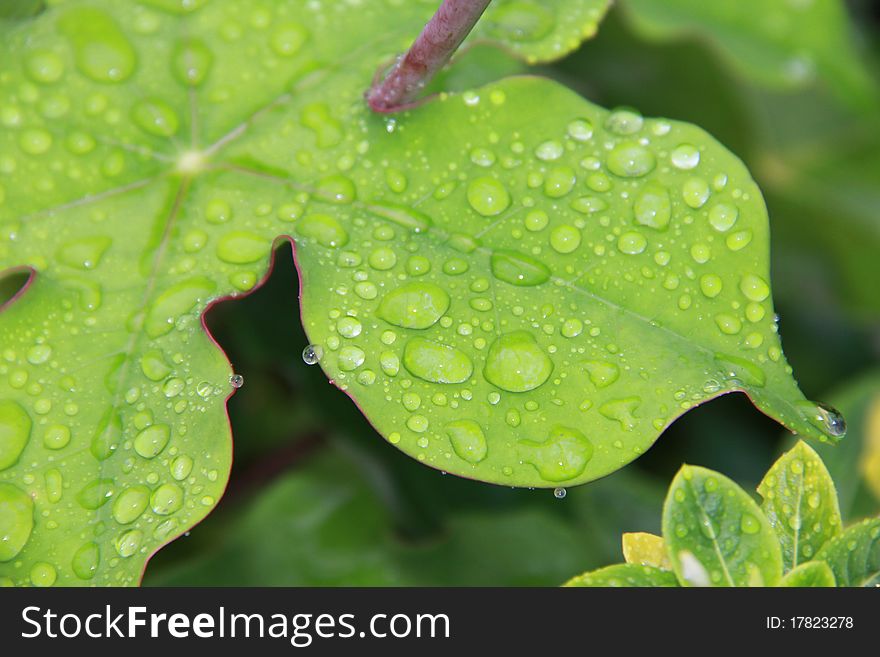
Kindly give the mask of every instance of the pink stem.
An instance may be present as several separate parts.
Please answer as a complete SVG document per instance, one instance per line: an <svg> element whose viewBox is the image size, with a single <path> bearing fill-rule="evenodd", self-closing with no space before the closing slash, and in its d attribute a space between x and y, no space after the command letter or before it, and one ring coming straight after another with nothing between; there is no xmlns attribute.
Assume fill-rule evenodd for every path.
<svg viewBox="0 0 880 657"><path fill-rule="evenodd" d="M401 58L381 83L374 84L366 95L367 103L375 113L392 113L411 105L423 88L448 61L479 19L491 0L445 0L405 55Z"/></svg>

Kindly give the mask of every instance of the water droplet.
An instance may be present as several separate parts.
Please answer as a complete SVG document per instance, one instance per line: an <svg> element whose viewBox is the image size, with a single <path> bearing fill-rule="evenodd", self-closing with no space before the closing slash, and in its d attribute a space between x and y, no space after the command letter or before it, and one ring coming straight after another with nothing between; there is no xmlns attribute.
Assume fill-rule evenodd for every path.
<svg viewBox="0 0 880 657"><path fill-rule="evenodd" d="M406 421L407 428L416 433L423 433L429 428L429 422L427 418L421 415L411 415ZM427 438L423 438L418 441L419 447L426 448L429 443Z"/></svg>
<svg viewBox="0 0 880 657"><path fill-rule="evenodd" d="M521 440L518 445L525 461L532 464L544 480L552 482L560 482L572 479L580 475L593 455L594 450L591 442L577 429L556 424L550 431L548 435L543 441Z"/></svg>
<svg viewBox="0 0 880 657"><path fill-rule="evenodd" d="M681 144L670 152L670 159L674 167L683 170L690 170L695 168L700 162L700 152L696 147L690 144Z"/></svg>
<svg viewBox="0 0 880 657"><path fill-rule="evenodd" d="M508 190L498 180L488 177L481 177L470 182L467 191L467 199L472 208L481 215L486 217L498 215L509 207L511 200Z"/></svg>
<svg viewBox="0 0 880 657"><path fill-rule="evenodd" d="M654 155L648 150L636 142L623 142L615 147L607 156L607 167L613 173L621 177L642 177L654 169L656 162Z"/></svg>
<svg viewBox="0 0 880 657"><path fill-rule="evenodd" d="M710 225L716 230L720 232L724 232L730 229L737 221L739 212L735 206L723 203L718 203L711 208L708 215Z"/></svg>
<svg viewBox="0 0 880 657"><path fill-rule="evenodd" d="M448 310L450 303L449 295L440 287L431 283L421 282L415 282L406 284L393 290L383 298L377 310L377 316L389 323L403 328L424 329L434 325L443 315Z"/></svg>
<svg viewBox="0 0 880 657"><path fill-rule="evenodd" d="M527 255L510 250L498 250L491 255L490 265L493 274L497 279L516 286L532 286L541 284L549 280L551 272L545 264Z"/></svg>
<svg viewBox="0 0 880 657"><path fill-rule="evenodd" d="M163 380L171 373L171 369L165 361L161 351L157 350L152 350L141 356L141 369L145 376L153 381L159 381Z"/></svg>
<svg viewBox="0 0 880 657"><path fill-rule="evenodd" d="M586 361L583 365L587 372L592 383L598 388L604 388L615 382L619 377L619 369L616 364L602 361Z"/></svg>
<svg viewBox="0 0 880 657"><path fill-rule="evenodd" d="M316 213L310 213L301 219L297 227L297 232L300 236L310 239L327 248L338 248L347 244L349 238L348 234L339 221L331 215Z"/></svg>
<svg viewBox="0 0 880 657"><path fill-rule="evenodd" d="M708 184L704 179L697 177L692 177L685 182L682 188L682 197L687 205L693 209L697 209L703 206L710 196L710 189Z"/></svg>
<svg viewBox="0 0 880 657"><path fill-rule="evenodd" d="M308 29L297 23L289 22L282 24L275 28L270 39L270 45L273 51L278 55L284 57L290 57L295 55L299 52L309 36Z"/></svg>
<svg viewBox="0 0 880 657"><path fill-rule="evenodd" d="M564 488L558 487L554 489L553 493L555 498L558 499L563 499L565 498L567 494L567 490Z"/></svg>
<svg viewBox="0 0 880 657"><path fill-rule="evenodd" d="M233 210L229 203L222 199L213 199L206 204L205 217L209 224L220 224L228 222L233 216Z"/></svg>
<svg viewBox="0 0 880 657"><path fill-rule="evenodd" d="M8 399L0 401L0 472L16 463L24 450L29 440L32 426L32 420L26 411L18 402Z"/></svg>
<svg viewBox="0 0 880 657"><path fill-rule="evenodd" d="M45 472L45 486L48 500L53 504L59 502L63 495L63 477L59 469L55 468L51 468Z"/></svg>
<svg viewBox="0 0 880 657"><path fill-rule="evenodd" d="M578 119L569 123L567 129L568 136L577 141L584 142L590 140L593 134L593 125L588 119Z"/></svg>
<svg viewBox="0 0 880 657"><path fill-rule="evenodd" d="M769 286L765 280L758 276L753 274L746 274L741 278L740 285L740 289L744 296L751 301L756 302L764 301L769 296L770 292Z"/></svg>
<svg viewBox="0 0 880 657"><path fill-rule="evenodd" d="M71 436L70 428L64 425L58 424L54 424L47 427L44 433L43 440L44 445L50 449L56 450L64 448L69 444Z"/></svg>
<svg viewBox="0 0 880 657"><path fill-rule="evenodd" d="M136 529L132 529L120 534L115 541L116 552L122 557L127 558L133 556L137 551L143 539L143 531Z"/></svg>
<svg viewBox="0 0 880 657"><path fill-rule="evenodd" d="M76 500L82 508L92 510L99 509L107 503L113 495L113 479L94 479L85 485L81 491L76 494Z"/></svg>
<svg viewBox="0 0 880 657"><path fill-rule="evenodd" d="M373 250L368 257L368 262L369 266L378 271L385 271L394 267L397 262L397 256L393 249L386 247L380 247Z"/></svg>
<svg viewBox="0 0 880 657"><path fill-rule="evenodd" d="M172 70L176 78L181 84L195 86L201 85L210 71L213 61L213 56L209 48L199 39L189 39L184 42L178 43L172 56Z"/></svg>
<svg viewBox="0 0 880 657"><path fill-rule="evenodd" d="M365 358L365 353L360 347L348 345L339 350L337 361L339 368L345 372L353 371L360 367L364 362Z"/></svg>
<svg viewBox="0 0 880 657"><path fill-rule="evenodd" d="M700 277L700 289L703 295L709 298L714 298L719 295L723 288L723 283L721 278L714 274L706 274Z"/></svg>
<svg viewBox="0 0 880 657"><path fill-rule="evenodd" d="M572 318L565 320L561 329L561 334L567 338L574 338L581 334L583 330L583 322L576 318Z"/></svg>
<svg viewBox="0 0 880 657"><path fill-rule="evenodd" d="M244 377L240 374L234 374L230 376L229 381L230 385L234 388L237 389L241 388L244 384Z"/></svg>
<svg viewBox="0 0 880 657"><path fill-rule="evenodd" d="M560 198L568 194L573 188L577 181L575 173L571 167L565 166L561 166L552 168L547 174L544 181L544 194L550 198Z"/></svg>
<svg viewBox="0 0 880 657"><path fill-rule="evenodd" d="M545 211L537 209L528 212L523 223L527 229L532 232L537 232L543 230L549 224L549 217Z"/></svg>
<svg viewBox="0 0 880 657"><path fill-rule="evenodd" d="M542 161L553 161L559 159L564 153L564 147L560 142L553 140L548 140L538 145L535 150L535 156Z"/></svg>
<svg viewBox="0 0 880 657"><path fill-rule="evenodd" d="M715 322L721 332L729 335L733 335L737 334L741 331L742 325L741 321L736 316L726 313L720 313L715 316Z"/></svg>
<svg viewBox="0 0 880 657"><path fill-rule="evenodd" d="M150 495L150 489L144 485L135 485L124 490L119 494L113 505L112 514L115 520L120 524L130 524L136 520L146 509L149 503Z"/></svg>
<svg viewBox="0 0 880 657"><path fill-rule="evenodd" d="M571 208L576 211L582 214L593 214L601 211L607 208L607 203L600 198L588 196L584 196L576 199L571 202Z"/></svg>
<svg viewBox="0 0 880 657"><path fill-rule="evenodd" d="M484 377L491 383L501 389L512 392L523 392L537 388L547 381L553 369L553 363L529 332L517 331L498 337L490 347L483 372Z"/></svg>
<svg viewBox="0 0 880 657"><path fill-rule="evenodd" d="M738 251L748 246L752 239L752 233L749 229L741 231L728 235L726 239L726 246L732 251Z"/></svg>
<svg viewBox="0 0 880 657"><path fill-rule="evenodd" d="M323 348L319 345L308 345L303 349L302 356L303 361L308 365L314 365L318 363L323 354Z"/></svg>
<svg viewBox="0 0 880 657"><path fill-rule="evenodd" d="M218 257L225 262L232 264L247 264L259 261L268 255L270 248L270 243L257 234L246 231L232 231L221 237L217 244L216 252Z"/></svg>
<svg viewBox="0 0 880 657"><path fill-rule="evenodd" d="M37 344L30 348L27 353L27 361L34 365L38 365L46 362L51 357L52 351L51 346L44 344Z"/></svg>
<svg viewBox="0 0 880 657"><path fill-rule="evenodd" d="M151 509L158 515L169 515L179 510L183 505L184 494L182 490L178 485L171 483L165 483L157 488L151 495L150 502Z"/></svg>
<svg viewBox="0 0 880 657"><path fill-rule="evenodd" d="M0 563L10 561L16 557L28 541L32 532L34 524L34 504L32 498L26 493L13 484L2 482L0 486Z"/></svg>
<svg viewBox="0 0 880 657"><path fill-rule="evenodd" d="M477 422L467 419L463 419L448 423L445 428L454 452L458 456L469 463L477 463L485 459L488 451L488 447L484 432Z"/></svg>
<svg viewBox="0 0 880 657"><path fill-rule="evenodd" d="M154 458L163 450L170 440L170 427L165 424L155 424L141 431L134 439L134 448L137 453L144 458L149 459Z"/></svg>
<svg viewBox="0 0 880 657"><path fill-rule="evenodd" d="M53 586L57 579L57 572L54 566L46 562L37 562L32 565L29 575L32 585L36 587L49 587Z"/></svg>
<svg viewBox="0 0 880 657"><path fill-rule="evenodd" d="M642 129L644 121L642 116L638 113L634 111L625 109L619 109L610 113L605 123L606 129L613 133L620 135L630 135L636 133Z"/></svg>
<svg viewBox="0 0 880 657"><path fill-rule="evenodd" d="M598 409L601 415L611 420L617 421L622 429L626 431L631 431L635 426L637 421L634 414L636 410L641 403L641 399L637 397L629 397L625 398L610 400L600 405Z"/></svg>
<svg viewBox="0 0 880 657"><path fill-rule="evenodd" d="M58 22L59 27L73 46L77 66L83 74L98 82L107 83L118 83L127 80L135 70L137 63L135 51L113 18L102 11L85 7L66 11Z"/></svg>
<svg viewBox="0 0 880 657"><path fill-rule="evenodd" d="M636 255L644 252L647 246L647 240L643 234L635 231L631 231L622 234L618 239L617 246L622 253L630 255Z"/></svg>
<svg viewBox="0 0 880 657"><path fill-rule="evenodd" d="M318 195L322 196L325 200L331 203L342 204L347 204L353 202L357 197L357 190L352 180L340 174L324 177L319 183L317 189Z"/></svg>
<svg viewBox="0 0 880 657"><path fill-rule="evenodd" d="M555 25L555 16L551 10L537 3L520 1L507 3L500 6L486 16L487 30L498 39L519 42L531 42L540 40L551 33Z"/></svg>
<svg viewBox="0 0 880 657"><path fill-rule="evenodd" d="M25 70L29 77L34 81L43 84L50 84L59 81L64 73L64 60L55 53L50 50L45 50L41 49L29 52L25 58Z"/></svg>
<svg viewBox="0 0 880 657"><path fill-rule="evenodd" d="M86 580L92 579L96 573L100 562L100 553L99 546L93 542L87 542L80 547L73 555L71 563L71 567L74 573L79 579Z"/></svg>
<svg viewBox="0 0 880 657"><path fill-rule="evenodd" d="M190 474L193 467L193 459L186 455L179 455L173 459L170 465L170 472L173 478L178 481L184 481Z"/></svg>
<svg viewBox="0 0 880 657"><path fill-rule="evenodd" d="M581 240L581 235L578 229L570 225L565 224L554 228L550 235L550 243L553 249L561 254L566 254L574 252L580 246Z"/></svg>
<svg viewBox="0 0 880 657"><path fill-rule="evenodd" d="M635 200L633 206L636 223L660 230L664 230L668 227L671 217L671 201L667 189L656 184L648 183L642 190Z"/></svg>
<svg viewBox="0 0 880 657"><path fill-rule="evenodd" d="M415 376L426 381L437 383L463 383L470 377L473 371L473 364L467 355L454 347L420 338L413 338L407 342L404 350L403 363L407 370Z"/></svg>
<svg viewBox="0 0 880 657"><path fill-rule="evenodd" d="M155 98L140 100L132 109L132 118L135 124L147 133L159 137L170 137L177 133L180 123L178 116L172 107L162 100Z"/></svg>
<svg viewBox="0 0 880 657"><path fill-rule="evenodd" d="M88 237L68 242L60 248L56 254L58 260L67 266L83 270L90 270L98 266L104 254L113 242L107 237Z"/></svg>
<svg viewBox="0 0 880 657"><path fill-rule="evenodd" d="M760 531L761 525L757 518L750 514L744 513L742 516L740 526L741 530L746 534L754 535Z"/></svg>
<svg viewBox="0 0 880 657"><path fill-rule="evenodd" d="M842 437L846 434L847 428L845 419L841 413L831 406L823 403L817 403L814 408L814 414L810 417L815 419L813 423L818 425L829 435L836 438Z"/></svg>

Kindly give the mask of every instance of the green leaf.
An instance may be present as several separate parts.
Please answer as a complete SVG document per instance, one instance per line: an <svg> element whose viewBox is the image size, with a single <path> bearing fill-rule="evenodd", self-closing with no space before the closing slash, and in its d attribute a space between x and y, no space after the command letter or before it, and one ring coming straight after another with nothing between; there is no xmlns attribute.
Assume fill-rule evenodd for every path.
<svg viewBox="0 0 880 657"><path fill-rule="evenodd" d="M779 584L782 587L836 587L834 574L826 562L819 561L811 561L800 564L783 577Z"/></svg>
<svg viewBox="0 0 880 657"><path fill-rule="evenodd" d="M671 564L662 537L643 532L629 532L622 535L622 546L624 558L627 563L651 566L671 571Z"/></svg>
<svg viewBox="0 0 880 657"><path fill-rule="evenodd" d="M845 102L863 107L876 103L878 98L876 84L867 70L853 38L844 3L839 0L794 3L789 0L718 0L711 2L700 0L626 0L624 6L636 27L648 37L666 39L692 35L707 39L738 72L767 85L782 88L796 88L819 81Z"/></svg>
<svg viewBox="0 0 880 657"><path fill-rule="evenodd" d="M597 32L597 27L611 4L611 0L495 0L489 7L470 38L473 41L488 40L502 44L508 50L520 56L529 63L552 61L576 49L582 40L592 37Z"/></svg>
<svg viewBox="0 0 880 657"><path fill-rule="evenodd" d="M628 563L613 565L575 577L564 584L565 587L678 587L679 585L673 573L651 566Z"/></svg>
<svg viewBox="0 0 880 657"><path fill-rule="evenodd" d="M663 510L663 534L675 573L683 586L774 586L782 576L782 556L779 544L770 523L750 496L732 481L717 472L696 466L683 466L671 484Z"/></svg>
<svg viewBox="0 0 880 657"><path fill-rule="evenodd" d="M214 300L249 292L265 275L276 238L294 235L302 288L302 316L321 366L389 441L426 464L456 474L509 485L553 487L581 483L605 475L640 455L685 409L725 392L743 389L761 409L803 435L837 437L827 415L802 397L782 356L769 291L767 215L759 191L740 162L699 128L624 111L607 112L551 82L522 77L438 100L394 118L368 114L361 98L376 69L417 33L434 3L401 2L389 27L387 4L239 3L120 3L96 0L55 6L26 24L3 26L0 44L0 269L32 267L35 281L0 317L3 482L11 501L0 535L30 526L19 492L34 501L33 530L0 570L19 584L135 584L149 555L205 516L224 490L232 454L224 403L234 389L229 364L203 329L200 316Z"/></svg>
<svg viewBox="0 0 880 657"><path fill-rule="evenodd" d="M819 455L810 447L800 440L795 446L776 461L758 486L758 491L763 499L762 509L773 527L782 548L783 563L786 571L814 558L819 549L841 530L841 518L834 483Z"/></svg>
<svg viewBox="0 0 880 657"><path fill-rule="evenodd" d="M838 587L875 587L880 585L880 518L869 519L850 527L824 545L815 558L827 562L834 574Z"/></svg>

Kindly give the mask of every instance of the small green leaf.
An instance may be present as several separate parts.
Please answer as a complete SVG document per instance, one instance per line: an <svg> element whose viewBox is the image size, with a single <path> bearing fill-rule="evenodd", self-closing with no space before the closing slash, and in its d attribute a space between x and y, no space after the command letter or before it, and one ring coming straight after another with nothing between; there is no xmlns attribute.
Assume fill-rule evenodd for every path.
<svg viewBox="0 0 880 657"><path fill-rule="evenodd" d="M497 43L531 63L545 62L555 60L576 49L580 42L594 35L600 22L611 4L611 0L494 0L489 6L470 39L476 41L487 39Z"/></svg>
<svg viewBox="0 0 880 657"><path fill-rule="evenodd" d="M836 585L834 574L828 564L823 561L811 561L800 564L783 577L779 584L782 587L835 587Z"/></svg>
<svg viewBox="0 0 880 657"><path fill-rule="evenodd" d="M674 570L680 582L686 586L774 586L782 576L782 555L772 527L753 499L730 479L716 472L696 466L684 466L675 477L668 492L663 512L663 534Z"/></svg>
<svg viewBox="0 0 880 657"><path fill-rule="evenodd" d="M622 534L622 546L624 558L627 563L651 566L667 570L672 568L662 537L644 532L632 532Z"/></svg>
<svg viewBox="0 0 880 657"><path fill-rule="evenodd" d="M646 565L627 563L613 565L575 577L564 584L565 587L678 587L679 585L673 573L662 569Z"/></svg>
<svg viewBox="0 0 880 657"><path fill-rule="evenodd" d="M827 562L834 574L838 587L874 587L880 585L880 518L866 520L848 528L825 544L817 554L815 559Z"/></svg>
<svg viewBox="0 0 880 657"><path fill-rule="evenodd" d="M820 457L811 447L800 441L774 463L758 486L758 491L763 499L762 509L773 527L781 546L784 566L786 571L814 558L820 548L841 530L841 518L834 483Z"/></svg>
<svg viewBox="0 0 880 657"><path fill-rule="evenodd" d="M670 38L695 35L707 38L736 70L764 84L784 88L794 88L820 81L844 101L863 106L876 101L877 94L874 82L867 70L855 44L844 3L839 0L795 3L785 0L627 0L623 5L639 30L653 38Z"/></svg>

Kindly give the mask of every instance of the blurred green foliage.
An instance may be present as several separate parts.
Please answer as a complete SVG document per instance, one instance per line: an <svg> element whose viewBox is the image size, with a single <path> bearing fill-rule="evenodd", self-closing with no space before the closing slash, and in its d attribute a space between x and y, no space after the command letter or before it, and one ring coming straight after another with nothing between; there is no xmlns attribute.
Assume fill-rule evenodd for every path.
<svg viewBox="0 0 880 657"><path fill-rule="evenodd" d="M738 394L691 411L676 423L647 454L625 470L556 499L547 491L513 490L445 476L406 457L380 439L344 394L328 385L319 369L305 366L299 354L307 342L298 321L297 283L288 248L282 247L270 282L247 299L221 304L208 317L213 333L247 381L229 406L235 438L235 462L228 492L210 518L153 558L144 581L146 585L301 584L557 585L576 572L617 561L622 531L657 531L664 492L682 461L712 467L752 490L774 459L791 440ZM743 78L707 40L689 36L656 42L639 35L618 7L603 23L596 38L544 73L562 80L601 106L634 106L645 114L690 121L706 129L746 162L765 194L771 218L773 285L785 350L806 395L838 405L851 422L843 446L819 448L839 488L846 522L877 512L880 501L860 479L871 423L864 418L880 396L880 133L879 108L857 109L817 87L791 91L770 90ZM875 81L880 57L877 7L867 0L849 5L858 42L866 45ZM444 86L459 88L482 82L470 68L450 72ZM492 54L487 69L510 74L517 67ZM479 47L464 57L481 56Z"/></svg>

